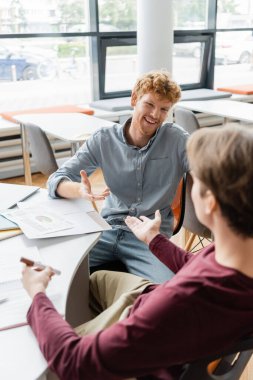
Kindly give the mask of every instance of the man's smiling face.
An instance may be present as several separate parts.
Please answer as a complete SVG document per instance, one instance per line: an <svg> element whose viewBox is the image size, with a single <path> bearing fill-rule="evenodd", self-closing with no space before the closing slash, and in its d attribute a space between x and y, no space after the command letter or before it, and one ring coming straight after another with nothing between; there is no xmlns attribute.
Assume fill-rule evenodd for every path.
<svg viewBox="0 0 253 380"><path fill-rule="evenodd" d="M135 93L132 94L131 101L132 106L135 107L132 120L136 133L137 133L143 136L151 138L166 119L168 115L168 113L172 106L172 103L168 99L164 98L158 96L152 92L148 92L139 98L138 99Z"/></svg>

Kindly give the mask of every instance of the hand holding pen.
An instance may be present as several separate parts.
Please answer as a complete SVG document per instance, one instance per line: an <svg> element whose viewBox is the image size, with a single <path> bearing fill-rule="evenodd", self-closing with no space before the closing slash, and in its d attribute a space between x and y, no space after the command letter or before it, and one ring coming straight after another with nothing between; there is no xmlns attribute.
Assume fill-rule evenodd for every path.
<svg viewBox="0 0 253 380"><path fill-rule="evenodd" d="M35 295L41 292L45 292L49 282L54 274L60 274L59 270L44 265L38 262L33 261L25 258L21 258L20 261L26 264L22 272L22 282L25 289L32 299L33 299ZM32 269L33 266L37 270Z"/></svg>
<svg viewBox="0 0 253 380"><path fill-rule="evenodd" d="M19 261L31 267L35 267L39 270L44 270L47 266L43 264L40 262L33 261L27 258L21 257ZM60 275L61 273L58 269L52 268L50 266L50 268L54 274Z"/></svg>

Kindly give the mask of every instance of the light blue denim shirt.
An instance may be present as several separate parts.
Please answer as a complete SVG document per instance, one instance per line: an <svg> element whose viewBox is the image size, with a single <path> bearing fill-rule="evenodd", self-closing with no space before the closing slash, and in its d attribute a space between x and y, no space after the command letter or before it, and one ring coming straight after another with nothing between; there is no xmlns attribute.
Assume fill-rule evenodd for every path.
<svg viewBox="0 0 253 380"><path fill-rule="evenodd" d="M128 144L125 138L124 129L129 120L123 125L116 124L109 128L102 128L94 133L82 146L73 157L54 173L50 177L48 181L49 193L51 197L57 197L56 190L59 182L63 179L80 182L80 170L84 168L89 176L97 167L102 169L106 183L112 193L106 198L101 213L106 220L115 224L115 220L123 220L128 215L139 217L143 215L153 218L155 210L159 209L162 215L162 222L161 231L170 237L172 233L172 223L173 219L170 206L176 191L177 186L182 176L188 169L188 163L186 155L186 141L189 135L183 129L172 123L163 124L145 147L141 148ZM119 228L128 229L124 222Z"/></svg>

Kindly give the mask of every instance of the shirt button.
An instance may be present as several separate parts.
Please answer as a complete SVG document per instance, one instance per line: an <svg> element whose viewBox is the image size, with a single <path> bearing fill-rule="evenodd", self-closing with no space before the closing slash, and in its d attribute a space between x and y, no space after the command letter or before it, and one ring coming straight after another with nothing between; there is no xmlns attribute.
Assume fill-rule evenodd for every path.
<svg viewBox="0 0 253 380"><path fill-rule="evenodd" d="M138 182L138 187L140 187L140 182Z"/></svg>
<svg viewBox="0 0 253 380"><path fill-rule="evenodd" d="M137 198L138 202L140 202L142 200L139 198Z"/></svg>

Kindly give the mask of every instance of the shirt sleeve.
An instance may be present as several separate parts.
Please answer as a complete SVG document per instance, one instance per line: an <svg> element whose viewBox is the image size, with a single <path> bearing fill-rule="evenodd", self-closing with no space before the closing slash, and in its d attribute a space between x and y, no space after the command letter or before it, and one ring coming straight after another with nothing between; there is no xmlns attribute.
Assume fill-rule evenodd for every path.
<svg viewBox="0 0 253 380"><path fill-rule="evenodd" d="M171 270L176 273L193 257L193 254L185 251L177 246L171 242L168 238L161 234L159 234L150 242L149 247L153 254Z"/></svg>
<svg viewBox="0 0 253 380"><path fill-rule="evenodd" d="M192 348L197 347L197 326L192 326L191 322L195 323L193 301L190 308L186 300L181 300L180 292L161 286L143 305L132 313L129 317L98 333L79 337L57 312L50 301L44 293L37 294L28 313L28 320L38 340L40 348L46 359L50 368L63 380L75 380L79 379L92 380L96 379L115 380L131 377L138 377L154 373L162 375L165 370L167 374L167 368L186 361L191 355L191 351L185 349L185 341ZM178 339L178 334L182 334L185 339Z"/></svg>
<svg viewBox="0 0 253 380"><path fill-rule="evenodd" d="M84 337L79 337L67 322L61 316L56 310L51 302L44 293L38 293L35 297L27 315L27 319L38 341L41 350L48 363L49 367L58 375L61 380L79 380L84 377L87 380L93 380L97 378L101 378L105 380L116 380L120 378L107 371L106 367L100 362L98 341L100 335L88 335ZM102 377L99 374L103 373Z"/></svg>

